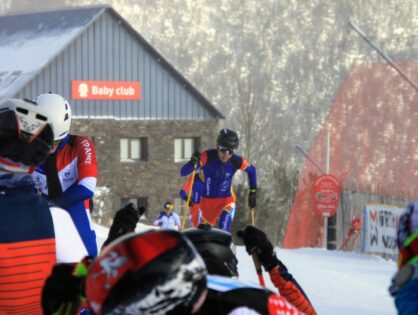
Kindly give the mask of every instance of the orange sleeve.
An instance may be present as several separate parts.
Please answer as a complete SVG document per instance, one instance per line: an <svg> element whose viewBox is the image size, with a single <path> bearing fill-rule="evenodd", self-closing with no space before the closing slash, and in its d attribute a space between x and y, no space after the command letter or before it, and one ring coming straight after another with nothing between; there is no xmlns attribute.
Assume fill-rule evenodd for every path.
<svg viewBox="0 0 418 315"><path fill-rule="evenodd" d="M200 159L201 167L203 167L207 162L208 156L207 151L205 151L201 153Z"/></svg>
<svg viewBox="0 0 418 315"><path fill-rule="evenodd" d="M192 176L189 176L189 177L182 187L181 189L185 191L184 192L188 193L190 189L191 186Z"/></svg>
<svg viewBox="0 0 418 315"><path fill-rule="evenodd" d="M242 159L242 163L240 169L240 170L244 170L251 165L250 163L243 158Z"/></svg>
<svg viewBox="0 0 418 315"><path fill-rule="evenodd" d="M296 307L300 311L308 315L317 315L315 310L309 301L296 285L291 281L286 280L280 275L279 270L279 265L269 272L271 280L276 287L278 288L280 295L287 299L287 301Z"/></svg>

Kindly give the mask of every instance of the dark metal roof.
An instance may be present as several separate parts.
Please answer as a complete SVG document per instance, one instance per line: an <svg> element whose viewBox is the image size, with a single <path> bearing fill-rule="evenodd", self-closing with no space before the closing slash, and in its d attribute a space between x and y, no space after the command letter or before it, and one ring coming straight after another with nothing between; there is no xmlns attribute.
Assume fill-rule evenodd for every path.
<svg viewBox="0 0 418 315"><path fill-rule="evenodd" d="M89 6L87 7L73 7L56 10L38 12L22 13L0 16L0 98L14 96L21 89L43 69L47 66L50 61L60 53L97 19L106 12L118 21L127 31L131 33L140 44L188 90L204 106L216 117L222 119L226 117L218 110L183 76L154 48L123 18L112 8L108 6Z"/></svg>
<svg viewBox="0 0 418 315"><path fill-rule="evenodd" d="M101 7L79 7L56 10L37 12L30 12L11 14L0 16L0 22L1 38L5 37L6 39L14 34L25 32L37 34L54 31L59 32L64 32L69 29L77 27L85 27L99 14L107 8L103 6Z"/></svg>

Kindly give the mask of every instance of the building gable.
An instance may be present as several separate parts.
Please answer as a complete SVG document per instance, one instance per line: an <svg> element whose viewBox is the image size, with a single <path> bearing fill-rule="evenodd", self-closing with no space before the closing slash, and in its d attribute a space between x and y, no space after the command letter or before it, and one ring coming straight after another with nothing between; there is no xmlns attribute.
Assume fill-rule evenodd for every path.
<svg viewBox="0 0 418 315"><path fill-rule="evenodd" d="M31 21L25 30L21 27L0 36L0 55L10 59L13 53L6 49L7 41L12 41L15 47L14 52L20 54L15 63L23 66L7 67L0 62L0 66L16 77L12 83L0 88L0 96L5 97L17 96L31 98L42 92L55 92L63 95L70 100L75 118L153 119L215 119L224 118L222 114L129 25L125 20L110 7L95 7L93 8L76 8L64 10L0 17L0 25L7 20L13 24L22 19ZM130 82L139 81L141 89L140 100L72 100L71 85L73 80ZM39 30L32 32L28 30L37 26Z"/></svg>

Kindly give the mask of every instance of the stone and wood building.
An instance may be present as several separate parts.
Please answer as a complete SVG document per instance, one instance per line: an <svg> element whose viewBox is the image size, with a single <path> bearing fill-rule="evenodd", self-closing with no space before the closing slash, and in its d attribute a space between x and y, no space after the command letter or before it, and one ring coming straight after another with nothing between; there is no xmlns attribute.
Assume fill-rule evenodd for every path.
<svg viewBox="0 0 418 315"><path fill-rule="evenodd" d="M98 190L95 199L93 217L100 218L99 223L108 224L115 210L129 201L147 207L149 220L153 219L166 200L174 200L177 212L182 211L178 192L185 179L180 177L179 169L196 149L213 146L217 135L219 122L224 116L154 48L113 9L107 6L67 8L59 10L13 14L0 17L0 99L15 97L32 99L39 94L49 92L60 94L68 99L72 107L72 133L86 135L94 140L99 166Z"/></svg>

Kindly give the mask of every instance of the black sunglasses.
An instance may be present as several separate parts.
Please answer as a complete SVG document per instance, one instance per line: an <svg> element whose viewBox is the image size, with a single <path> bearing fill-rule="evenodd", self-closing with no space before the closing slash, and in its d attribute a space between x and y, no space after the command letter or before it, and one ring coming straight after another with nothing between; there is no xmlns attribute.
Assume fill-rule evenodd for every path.
<svg viewBox="0 0 418 315"><path fill-rule="evenodd" d="M224 147L218 147L218 150L223 153L226 154L232 155L234 152L234 150Z"/></svg>

